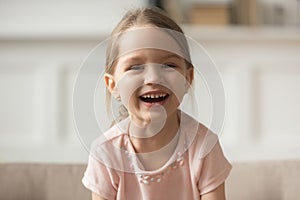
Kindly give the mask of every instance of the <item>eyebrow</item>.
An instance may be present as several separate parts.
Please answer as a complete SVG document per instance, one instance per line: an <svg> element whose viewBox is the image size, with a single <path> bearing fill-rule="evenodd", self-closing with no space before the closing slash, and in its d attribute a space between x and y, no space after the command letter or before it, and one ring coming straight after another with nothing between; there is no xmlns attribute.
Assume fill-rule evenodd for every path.
<svg viewBox="0 0 300 200"><path fill-rule="evenodd" d="M167 59L171 58L182 59L182 57L174 53L165 53L165 55L163 55L158 59ZM134 55L126 59L126 61L124 61L125 63L129 62L140 61L144 59L139 56L141 55Z"/></svg>
<svg viewBox="0 0 300 200"><path fill-rule="evenodd" d="M163 59L172 58L176 58L181 59L182 57L174 53L168 53L164 56L162 56Z"/></svg>

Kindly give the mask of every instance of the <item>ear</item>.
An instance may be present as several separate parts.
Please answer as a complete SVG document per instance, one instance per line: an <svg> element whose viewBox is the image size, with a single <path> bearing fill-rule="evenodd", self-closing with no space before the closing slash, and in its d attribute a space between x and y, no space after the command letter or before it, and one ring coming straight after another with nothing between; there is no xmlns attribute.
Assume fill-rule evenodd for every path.
<svg viewBox="0 0 300 200"><path fill-rule="evenodd" d="M113 75L106 73L104 75L104 81L107 88L112 95L113 96L118 100L120 100L120 95L118 91L116 86L116 82L113 76Z"/></svg>
<svg viewBox="0 0 300 200"><path fill-rule="evenodd" d="M193 67L189 67L187 70L186 77L186 79L188 83L186 83L186 87L188 87L186 89L188 90L192 83L194 78L194 68Z"/></svg>

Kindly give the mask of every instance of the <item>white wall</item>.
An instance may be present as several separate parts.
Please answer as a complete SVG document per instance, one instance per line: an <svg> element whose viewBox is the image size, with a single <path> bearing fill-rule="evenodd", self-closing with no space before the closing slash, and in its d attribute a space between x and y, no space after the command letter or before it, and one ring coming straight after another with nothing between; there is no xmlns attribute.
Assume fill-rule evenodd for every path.
<svg viewBox="0 0 300 200"><path fill-rule="evenodd" d="M112 5L103 1L89 1L85 3L78 1L50 1L45 6L39 1L15 1L0 1L0 157L0 161L84 162L87 158L87 153L77 135L74 127L71 102L74 79L79 66L92 48L107 37L111 29L126 9L141 3L127 3L118 0L118 6ZM225 153L232 160L252 160L300 158L300 125L299 121L300 83L300 33L298 29L266 28L257 29L239 28L204 28L184 26L186 33L194 38L206 48L218 66L222 75L227 98L226 111L226 122L221 138Z"/></svg>
<svg viewBox="0 0 300 200"><path fill-rule="evenodd" d="M130 1L112 0L108 1L94 0L62 0L64 1L55 0L51 1L47 0L28 0L24 1L18 0L0 0L0 14L1 34L4 34L8 36L13 36L14 34L27 36L33 34L41 34L46 37L49 34L75 34L88 33L95 30L99 31L108 30L116 23L127 10L133 7L142 6L146 4L147 0L136 0Z"/></svg>

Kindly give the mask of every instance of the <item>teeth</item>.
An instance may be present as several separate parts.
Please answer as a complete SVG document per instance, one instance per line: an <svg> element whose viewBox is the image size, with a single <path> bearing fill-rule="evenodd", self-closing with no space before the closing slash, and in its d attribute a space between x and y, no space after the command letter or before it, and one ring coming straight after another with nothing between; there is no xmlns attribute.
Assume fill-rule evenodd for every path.
<svg viewBox="0 0 300 200"><path fill-rule="evenodd" d="M152 95L149 94L141 96L144 98L162 98L167 96L167 94L150 94Z"/></svg>

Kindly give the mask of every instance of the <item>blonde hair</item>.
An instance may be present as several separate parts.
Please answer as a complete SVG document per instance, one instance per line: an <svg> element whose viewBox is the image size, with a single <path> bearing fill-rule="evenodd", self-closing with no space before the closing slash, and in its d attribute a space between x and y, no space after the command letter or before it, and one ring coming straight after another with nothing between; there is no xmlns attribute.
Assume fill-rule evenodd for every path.
<svg viewBox="0 0 300 200"><path fill-rule="evenodd" d="M188 44L183 32L179 25L173 20L163 11L158 8L154 7L146 8L139 8L134 10L128 11L117 25L113 30L106 50L106 68L105 72L113 75L115 70L114 65L118 55L116 38L114 36L118 35L118 36L130 28L135 26L152 25L156 26L156 27L170 30L178 32L184 36L179 38L174 38L182 50L185 56L185 61L188 68L193 67L191 63L190 54ZM128 116L127 109L122 105L119 109L119 115L117 119L112 121L112 125L122 120ZM107 112L111 115L111 111L110 107L111 103L111 94L107 89L106 94L107 108Z"/></svg>

